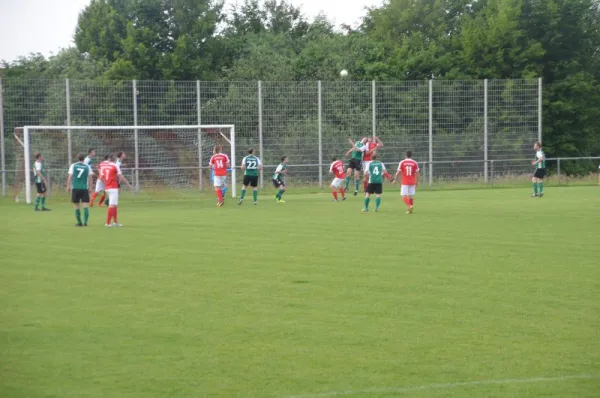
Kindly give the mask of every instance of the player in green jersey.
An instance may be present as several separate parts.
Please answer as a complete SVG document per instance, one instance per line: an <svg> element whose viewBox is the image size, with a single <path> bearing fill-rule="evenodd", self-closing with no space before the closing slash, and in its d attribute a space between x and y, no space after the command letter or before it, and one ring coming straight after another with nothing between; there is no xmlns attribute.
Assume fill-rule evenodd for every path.
<svg viewBox="0 0 600 398"><path fill-rule="evenodd" d="M532 197L542 197L544 194L544 185L543 181L546 173L545 162L546 159L543 151L541 142L537 141L534 145L535 157L531 164L535 167L535 171L532 180L534 192L533 191Z"/></svg>
<svg viewBox="0 0 600 398"><path fill-rule="evenodd" d="M90 166L90 167L94 167L93 166L95 155L95 149L91 148L88 151L88 155L89 156L85 157L84 163Z"/></svg>
<svg viewBox="0 0 600 398"><path fill-rule="evenodd" d="M39 211L41 206L41 211L50 211L50 209L46 208L46 195L48 184L46 177L46 172L44 166L44 159L42 153L35 153L35 162L33 167L34 175L34 181L36 186L37 194L34 211Z"/></svg>
<svg viewBox="0 0 600 398"><path fill-rule="evenodd" d="M375 204L375 212L377 212L379 207L381 203L381 195L383 191L383 182L384 174L387 173L385 165L381 162L377 160L377 155L374 154L368 170L366 170L369 180L368 179L367 191L365 194L364 204L365 206L361 212L369 212L370 195L374 194L376 195Z"/></svg>
<svg viewBox="0 0 600 398"><path fill-rule="evenodd" d="M353 147L347 151L345 155L347 156L351 155L351 158L347 168L347 171L345 183L345 192L349 189L350 182L353 172L354 174L354 179L355 187L354 196L358 195L358 191L360 180L360 172L362 168L362 162L363 156L368 147L366 145L367 141L366 137L359 141L353 142L351 138L347 139L352 146Z"/></svg>
<svg viewBox="0 0 600 398"><path fill-rule="evenodd" d="M243 185L241 192L241 196L238 205L242 204L246 193L247 187L250 186L253 188L253 201L255 206L257 204L258 190L258 183L259 171L263 168L261 160L254 154L254 149L250 148L248 151L248 155L243 158L241 164L241 168L244 172Z"/></svg>
<svg viewBox="0 0 600 398"><path fill-rule="evenodd" d="M89 201L90 203L89 189L93 174L92 170L90 165L85 163L86 157L82 154L77 156L78 162L71 164L68 173L67 188L66 186L67 192L71 191L71 200L75 209L75 214L77 222L76 227L87 226L89 217ZM84 212L84 216L83 223L81 217L80 202L83 206Z"/></svg>
<svg viewBox="0 0 600 398"><path fill-rule="evenodd" d="M288 163L288 159L285 155L281 159L281 163L277 167L272 177L272 181L274 186L278 191L275 198L278 203L286 203L282 199L283 194L286 190L286 186L284 180L284 176L288 175L287 165Z"/></svg>

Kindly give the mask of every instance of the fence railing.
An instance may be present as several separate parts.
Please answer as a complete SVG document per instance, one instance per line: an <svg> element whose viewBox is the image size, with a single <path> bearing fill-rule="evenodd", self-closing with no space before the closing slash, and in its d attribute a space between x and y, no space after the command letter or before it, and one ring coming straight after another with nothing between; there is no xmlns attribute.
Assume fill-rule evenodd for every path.
<svg viewBox="0 0 600 398"><path fill-rule="evenodd" d="M14 129L26 125L171 125L234 124L236 129L237 159L241 158L248 146L254 146L265 164L277 164L280 155L289 155L292 163L299 166L300 180L325 186L328 162L332 155L340 155L348 149L347 138L378 135L386 145L378 153L385 162L394 162L408 149L422 162L428 184L467 175L478 176L487 184L494 177L492 167L507 158L529 158L533 142L542 139L542 80L486 80L452 81L448 80L373 82L332 81L310 82L101 81L0 79L0 131L2 194L7 195L10 170L17 168L20 147L12 136ZM66 148L58 148L67 154L67 159L74 159L72 140L85 141L69 130ZM503 172L522 173L522 164L504 163ZM147 141L154 148L164 144ZM133 142L120 142L126 146L135 146Z"/></svg>

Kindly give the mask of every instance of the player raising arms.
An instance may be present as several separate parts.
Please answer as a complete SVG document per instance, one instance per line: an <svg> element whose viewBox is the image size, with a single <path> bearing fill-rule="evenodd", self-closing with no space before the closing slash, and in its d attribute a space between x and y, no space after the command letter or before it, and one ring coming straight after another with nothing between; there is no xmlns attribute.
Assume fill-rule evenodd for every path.
<svg viewBox="0 0 600 398"><path fill-rule="evenodd" d="M379 207L381 203L381 195L383 191L383 178L386 171L385 165L381 162L377 160L377 156L378 155L374 154L368 170L366 172L368 176L369 180L366 193L364 202L365 206L361 212L369 212L370 195L374 194L376 195L375 206L375 212L377 212Z"/></svg>
<svg viewBox="0 0 600 398"><path fill-rule="evenodd" d="M335 177L331 184L331 191L334 198L333 201L336 202L338 201L338 190L342 197L341 200L346 200L346 196L344 187L342 186L344 182L345 176L344 169L344 165L342 161L336 157L332 157L332 164L330 165L329 174L335 175Z"/></svg>
<svg viewBox="0 0 600 398"><path fill-rule="evenodd" d="M71 191L71 200L75 209L75 214L77 222L76 227L87 226L89 217L89 208L88 208L90 200L89 193L89 188L91 184L93 173L90 165L85 163L86 157L82 154L77 156L78 162L71 164L68 173L67 188L66 186L67 192ZM84 211L84 218L82 223L81 214L80 203L82 203Z"/></svg>
<svg viewBox="0 0 600 398"><path fill-rule="evenodd" d="M282 198L283 193L286 191L286 186L284 180L284 178L288 173L287 169L288 159L285 155L281 159L281 163L277 167L272 177L272 181L274 186L278 191L275 198L278 203L286 203Z"/></svg>
<svg viewBox="0 0 600 398"><path fill-rule="evenodd" d="M250 148L248 151L248 155L243 158L241 164L241 168L244 172L243 185L241 192L241 196L238 205L242 204L246 193L247 187L250 186L253 188L253 202L255 206L257 204L258 190L258 183L259 171L263 168L261 160L254 154L254 149Z"/></svg>
<svg viewBox="0 0 600 398"><path fill-rule="evenodd" d="M117 211L119 194L120 183L125 183L131 190L132 187L126 178L122 174L119 164L116 162L117 158L113 153L109 157L109 163L103 169L103 177L105 186L105 190L108 195L109 202L108 206L107 215L106 227L121 227L122 225L118 223Z"/></svg>
<svg viewBox="0 0 600 398"><path fill-rule="evenodd" d="M402 199L407 206L407 214L412 214L413 210L415 192L419 182L419 170L418 163L412 159L412 153L409 149L406 153L406 158L400 162L395 177L395 181L401 174L401 195Z"/></svg>
<svg viewBox="0 0 600 398"><path fill-rule="evenodd" d="M99 202L100 208L104 202L106 194L105 193L104 175L103 169L110 163L109 160L110 155L105 155L103 160L98 166L98 177L95 186L95 190L91 197L90 203L90 207L93 207L96 198L99 193L102 192Z"/></svg>
<svg viewBox="0 0 600 398"><path fill-rule="evenodd" d="M372 155L376 153L376 149L383 148L383 143L378 137L375 136L371 137L367 137L366 148L363 156L362 167L363 172L364 176L363 183L363 192L366 192L368 183L368 179L367 172L369 168L369 165L372 160Z"/></svg>
<svg viewBox="0 0 600 398"><path fill-rule="evenodd" d="M347 139L352 146L351 149L347 151L345 155L347 156L351 155L351 158L347 168L347 171L345 183L345 191L348 191L352 174L354 172L354 178L355 186L354 197L358 194L361 166L364 152L366 151L366 145L367 139L366 137L359 141L353 142L351 138Z"/></svg>
<svg viewBox="0 0 600 398"><path fill-rule="evenodd" d="M539 141L534 144L535 160L531 163L535 168L535 172L532 178L534 193L530 196L535 197L543 197L544 193L544 183L543 181L546 173L545 164L545 155L542 149L542 145ZM539 194L538 191L538 186L539 188Z"/></svg>
<svg viewBox="0 0 600 398"><path fill-rule="evenodd" d="M210 160L209 163L214 172L214 179L213 183L218 200L217 207L221 207L224 203L223 188L226 184L227 170L230 166L230 161L227 155L222 153L222 149L220 146L216 146L213 151L213 155Z"/></svg>

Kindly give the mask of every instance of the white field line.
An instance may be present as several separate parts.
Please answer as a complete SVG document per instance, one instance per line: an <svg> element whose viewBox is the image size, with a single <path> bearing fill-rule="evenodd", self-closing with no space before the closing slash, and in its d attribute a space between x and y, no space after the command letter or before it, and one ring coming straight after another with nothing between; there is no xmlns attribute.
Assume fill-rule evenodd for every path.
<svg viewBox="0 0 600 398"><path fill-rule="evenodd" d="M464 382L443 383L404 387L393 387L371 388L359 390L354 390L332 391L319 393L305 394L286 396L283 398L315 398L326 397L345 396L374 393L407 393L431 390L444 390L462 387L474 387L488 385L509 385L548 382L556 382L572 380L579 380L600 379L600 375L565 375L563 376L527 378L525 379L507 379L487 380Z"/></svg>

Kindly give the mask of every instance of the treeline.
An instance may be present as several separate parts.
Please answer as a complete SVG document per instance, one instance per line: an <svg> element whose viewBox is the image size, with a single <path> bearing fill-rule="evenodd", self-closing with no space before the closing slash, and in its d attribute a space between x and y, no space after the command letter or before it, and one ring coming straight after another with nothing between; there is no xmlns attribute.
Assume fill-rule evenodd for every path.
<svg viewBox="0 0 600 398"><path fill-rule="evenodd" d="M4 65L3 78L58 78L112 80L179 80L236 81L244 80L291 81L338 80L340 69L349 69L351 80L496 79L527 79L540 77L544 79L543 129L546 151L552 156L579 156L600 155L600 6L598 0L389 0L382 7L366 10L359 28L335 27L324 15L310 20L297 8L283 0L247 0L229 10L219 1L199 0L93 0L80 16L75 34L75 47L68 48L47 59L36 53Z"/></svg>

